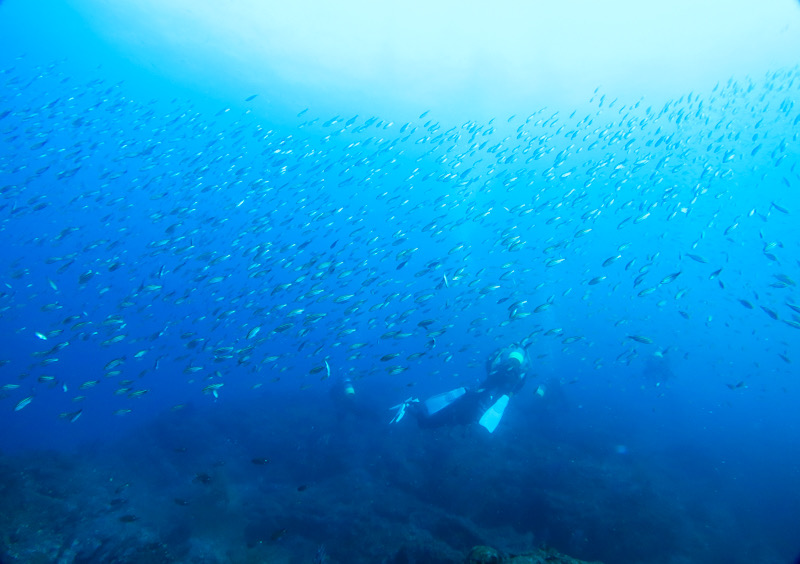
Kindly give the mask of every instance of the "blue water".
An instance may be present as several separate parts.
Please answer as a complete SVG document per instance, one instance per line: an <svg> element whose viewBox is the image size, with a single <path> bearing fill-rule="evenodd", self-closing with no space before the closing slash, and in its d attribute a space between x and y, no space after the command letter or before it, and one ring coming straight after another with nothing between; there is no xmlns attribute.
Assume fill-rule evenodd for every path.
<svg viewBox="0 0 800 564"><path fill-rule="evenodd" d="M22 25L36 18L11 1L0 6L4 36L0 67L0 278L0 457L5 481L0 561L146 561L133 539L165 551L156 560L336 562L460 562L473 544L493 545L511 555L546 545L579 558L609 562L788 562L800 551L800 476L797 366L800 334L798 157L800 66L780 66L757 75L736 74L665 100L624 99L589 90L579 108L544 99L490 118L404 106L380 116L348 107L326 113L330 98L243 90L250 84L202 87L140 65L97 34L72 9L54 3L67 31L50 20L51 38L33 41ZM535 372L492 435L478 427L420 430L410 417L391 427L392 405L481 381L485 360L497 347L528 338ZM43 519L52 519L45 540L23 532ZM343 378L352 378L357 393L350 403L338 396ZM48 493L60 488L69 509L50 510ZM114 538L126 548L97 549L97 538ZM58 51L58 37L75 38Z"/></svg>

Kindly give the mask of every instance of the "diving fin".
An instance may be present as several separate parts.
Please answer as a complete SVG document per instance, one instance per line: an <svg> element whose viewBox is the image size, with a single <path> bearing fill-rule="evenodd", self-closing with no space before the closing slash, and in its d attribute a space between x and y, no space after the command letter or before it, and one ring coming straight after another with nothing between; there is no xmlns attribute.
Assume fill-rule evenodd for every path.
<svg viewBox="0 0 800 564"><path fill-rule="evenodd" d="M503 417L504 411L508 404L510 399L508 395L503 395L487 410L479 420L479 424L485 428L492 434Z"/></svg>
<svg viewBox="0 0 800 564"><path fill-rule="evenodd" d="M419 402L419 399L410 397L402 403L394 406L389 409L392 410L397 410L394 416L390 422L391 425L397 423L403 419L409 407L413 404Z"/></svg>
<svg viewBox="0 0 800 564"><path fill-rule="evenodd" d="M461 387L450 391L433 396L424 401L425 408L428 416L435 414L451 404L466 393L466 388Z"/></svg>

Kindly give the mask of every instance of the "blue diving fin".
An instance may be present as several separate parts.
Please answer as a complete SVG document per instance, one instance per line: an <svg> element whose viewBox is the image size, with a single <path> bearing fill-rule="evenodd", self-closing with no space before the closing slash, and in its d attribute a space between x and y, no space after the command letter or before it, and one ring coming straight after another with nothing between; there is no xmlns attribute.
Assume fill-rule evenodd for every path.
<svg viewBox="0 0 800 564"><path fill-rule="evenodd" d="M424 405L428 416L432 415L443 409L455 401L466 393L466 388L462 387L450 391L433 396L424 401Z"/></svg>
<svg viewBox="0 0 800 564"><path fill-rule="evenodd" d="M419 402L419 399L410 397L402 403L394 406L390 410L396 410L396 412L390 423L391 424L397 423L403 419L409 408L412 404Z"/></svg>
<svg viewBox="0 0 800 564"><path fill-rule="evenodd" d="M508 395L503 395L483 414L478 423L485 428L491 433L496 429L502 418L510 399Z"/></svg>

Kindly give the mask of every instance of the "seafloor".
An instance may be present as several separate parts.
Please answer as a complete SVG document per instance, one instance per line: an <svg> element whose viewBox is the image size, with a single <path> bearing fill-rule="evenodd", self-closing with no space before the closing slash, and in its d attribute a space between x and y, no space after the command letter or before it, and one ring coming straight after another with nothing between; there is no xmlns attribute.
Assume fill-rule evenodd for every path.
<svg viewBox="0 0 800 564"><path fill-rule="evenodd" d="M729 560L721 551L728 522L700 505L689 507L672 493L668 479L655 480L628 458L608 456L581 444L550 440L545 432L509 431L491 436L478 427L422 431L411 421L388 427L388 412L365 409L337 410L309 391L278 406L261 397L236 405L219 403L170 412L125 437L83 446L75 453L35 452L0 456L0 563L224 562L315 563L463 563L474 545L494 546L506 563L574 562L556 551L580 558L624 563L737 562L754 561L734 542Z"/></svg>

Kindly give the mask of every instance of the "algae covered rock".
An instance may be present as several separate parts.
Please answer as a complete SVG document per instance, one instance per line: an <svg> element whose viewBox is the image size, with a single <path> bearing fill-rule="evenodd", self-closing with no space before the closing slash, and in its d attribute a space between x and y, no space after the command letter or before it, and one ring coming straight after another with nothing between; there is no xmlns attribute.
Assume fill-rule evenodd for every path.
<svg viewBox="0 0 800 564"><path fill-rule="evenodd" d="M504 561L497 550L487 546L480 545L472 548L469 553L466 560L466 564L500 564Z"/></svg>
<svg viewBox="0 0 800 564"><path fill-rule="evenodd" d="M510 555L503 555L495 549L487 546L480 545L472 548L469 553L464 564L601 564L599 563L590 563L572 558L561 554L551 549L541 549L532 551L524 554Z"/></svg>

